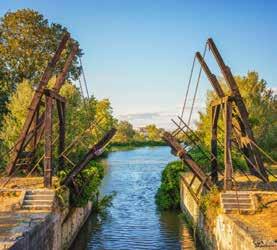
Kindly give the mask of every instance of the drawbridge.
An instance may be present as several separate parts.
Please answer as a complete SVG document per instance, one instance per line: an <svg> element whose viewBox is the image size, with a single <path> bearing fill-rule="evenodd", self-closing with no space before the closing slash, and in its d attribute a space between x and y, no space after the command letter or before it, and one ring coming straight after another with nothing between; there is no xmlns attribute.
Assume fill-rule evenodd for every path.
<svg viewBox="0 0 277 250"><path fill-rule="evenodd" d="M78 185L75 179L88 165L91 160L94 160L100 156L115 134L116 129L112 127L105 131L99 126L100 120L96 120L90 121L86 129L70 142L66 142L66 99L59 94L60 91L65 82L68 73L73 61L77 56L79 49L77 44L70 37L70 33L65 33L55 53L45 69L43 74L32 98L24 124L16 142L5 154L8 159L6 170L7 180L3 183L2 189L13 177L20 176L24 173L28 177L35 173L39 166L43 168L44 188L51 188L53 184L52 182L53 176L59 170L71 169L62 180L60 184L73 187L76 192L80 192ZM100 130L102 137L95 139L93 146L87 146L88 150L79 159L76 163L71 157L71 153L78 144L84 144L86 135L94 130ZM86 86L82 86L81 77L79 80L81 93L85 102L89 97L88 90L81 60L80 57L81 75L83 75L83 84ZM66 48L71 48L62 69L57 73L57 65L60 60L62 54ZM48 88L48 83L55 72L56 80L52 88ZM39 143L43 143L43 153L38 158L38 147ZM54 112L58 114L57 124L55 123ZM58 154L52 153L55 147L57 147ZM88 97L83 96L85 91ZM56 139L53 135L57 135ZM37 171L36 176L40 172ZM87 118L89 121L89 114Z"/></svg>
<svg viewBox="0 0 277 250"><path fill-rule="evenodd" d="M206 43L203 55L199 52L196 52L193 62L181 115L176 118L171 120L176 128L172 133L166 132L163 135L164 141L170 146L174 155L178 156L183 163L188 167L193 176L190 181L182 177L184 183L191 194L198 203L200 192L204 186L204 190L209 190L214 186L222 188L222 179L223 181L223 190L230 191L238 188L234 172L234 162L232 155L232 147L242 155L248 167L247 171L238 164L235 167L251 182L250 176L254 176L263 182L270 185L269 178L270 174L275 180L277 178L270 170L266 168L261 157L267 157L276 164L277 163L257 145L248 117L248 112L235 79L229 67L226 65L213 40L209 38ZM202 139L190 126L194 103L196 98L202 71L205 73L216 95L216 99L211 104L212 113L211 118L211 135L210 150L205 147ZM188 98L189 90L191 86L192 78L196 60L200 63L200 70L198 75L191 109L188 116L188 120L186 123L183 118ZM205 60L207 49L210 51L219 67L228 88L228 94L224 91L217 78L211 71ZM201 156L194 159L190 151L196 148ZM218 139L218 133L219 129L224 135L224 143ZM224 128L219 127L220 114L222 117ZM220 167L219 153L223 154L223 163ZM192 188L197 178L199 184L197 189ZM210 163L205 165L203 161Z"/></svg>

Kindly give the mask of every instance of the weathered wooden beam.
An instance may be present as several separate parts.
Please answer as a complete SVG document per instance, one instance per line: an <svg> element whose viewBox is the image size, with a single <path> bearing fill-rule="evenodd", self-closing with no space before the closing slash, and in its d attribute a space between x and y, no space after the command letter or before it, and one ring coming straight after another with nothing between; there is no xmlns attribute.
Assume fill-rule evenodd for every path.
<svg viewBox="0 0 277 250"><path fill-rule="evenodd" d="M232 162L231 148L232 140L232 102L228 100L225 104L225 108L224 113L225 113L224 118L225 131L224 144L224 163L225 167L224 182L224 189L227 190L231 190L232 188L233 167Z"/></svg>
<svg viewBox="0 0 277 250"><path fill-rule="evenodd" d="M250 138L250 142L248 146L248 154L253 154L253 156L254 160L253 165L260 178L265 181L268 181L268 176L265 168L262 161L260 154L252 144L251 141L255 142L256 144L255 140L248 118L248 112L246 107L244 103L238 87L236 82L229 67L225 65L225 64L214 42L210 37L207 42L219 66L225 80L231 91L233 96L234 96L236 105L238 109L240 116L244 126L241 130L245 130L246 135Z"/></svg>
<svg viewBox="0 0 277 250"><path fill-rule="evenodd" d="M184 176L182 175L180 175L181 179L190 193L197 204L199 204L199 199L192 188L188 183Z"/></svg>
<svg viewBox="0 0 277 250"><path fill-rule="evenodd" d="M11 159L6 168L8 175L10 175L13 171L20 154L23 148L23 146L25 142L26 137L30 129L31 124L33 120L45 88L46 87L48 82L51 77L57 62L59 59L63 50L64 50L67 42L69 38L69 33L66 33L62 39L61 43L60 44L53 57L46 68L43 74L37 89L36 90L30 105L26 119L21 132L17 141L14 153L11 157Z"/></svg>
<svg viewBox="0 0 277 250"><path fill-rule="evenodd" d="M44 163L44 185L46 188L50 188L52 184L52 119L53 113L52 115L53 104L52 102L53 100L51 96L46 96L45 118L45 127L44 131L45 135L45 147L44 152L45 150Z"/></svg>
<svg viewBox="0 0 277 250"><path fill-rule="evenodd" d="M204 59L200 53L201 52L196 52L196 57L198 60L201 66L207 77L211 83L218 96L221 98L225 96L224 92L219 83L216 77L210 70Z"/></svg>
<svg viewBox="0 0 277 250"><path fill-rule="evenodd" d="M105 147L113 137L115 135L116 131L116 129L115 128L111 128L104 136L104 137L89 150L82 160L79 161L79 162L70 172L61 183L61 185L69 185L72 181L74 177L78 174L88 165L91 160L95 159L100 156L103 152Z"/></svg>
<svg viewBox="0 0 277 250"><path fill-rule="evenodd" d="M56 100L60 102L66 102L66 99L62 96L60 95L56 92L50 89L45 89L44 91L45 95L49 96Z"/></svg>
<svg viewBox="0 0 277 250"><path fill-rule="evenodd" d="M57 105L59 120L59 144L58 148L59 158L58 160L59 164L58 168L60 170L64 168L64 159L62 153L64 152L65 146L65 109L65 102L61 102L57 101Z"/></svg>
<svg viewBox="0 0 277 250"><path fill-rule="evenodd" d="M77 53L79 48L77 48L79 47L75 44L74 43L72 49L67 59L61 72L58 76L56 80L55 84L53 88L53 92L54 91L58 93L60 90L65 81L67 75L73 60Z"/></svg>
<svg viewBox="0 0 277 250"><path fill-rule="evenodd" d="M212 109L212 127L211 146L211 152L213 157L211 157L211 174L212 182L216 184L218 181L218 165L217 158L218 154L217 149L217 134L218 122L220 110L220 106L213 106Z"/></svg>
<svg viewBox="0 0 277 250"><path fill-rule="evenodd" d="M216 106L221 105L227 102L228 101L233 100L235 99L231 96L224 96L224 97L212 100L211 102L211 106Z"/></svg>
<svg viewBox="0 0 277 250"><path fill-rule="evenodd" d="M201 168L189 155L179 142L168 132L164 132L162 136L163 140L176 152L177 152L177 156L181 159L200 180L201 181L203 181L206 188L210 189L212 187L212 183L209 177L205 174Z"/></svg>

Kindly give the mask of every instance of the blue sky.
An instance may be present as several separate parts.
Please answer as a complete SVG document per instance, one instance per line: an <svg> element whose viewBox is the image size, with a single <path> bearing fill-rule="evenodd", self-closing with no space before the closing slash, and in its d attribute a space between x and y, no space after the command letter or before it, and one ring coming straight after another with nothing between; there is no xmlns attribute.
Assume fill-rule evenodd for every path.
<svg viewBox="0 0 277 250"><path fill-rule="evenodd" d="M98 98L107 98L111 100L115 115L122 119L129 119L136 127L150 123L156 123L163 127L169 128L170 119L175 117L180 111L185 92L194 53L198 50L203 51L204 44L208 37L212 37L220 50L225 61L231 68L234 74L245 74L250 70L256 70L268 83L268 87L277 88L277 1L271 0L227 1L149 0L109 1L61 0L57 1L51 0L44 1L36 0L10 0L0 2L0 14L22 8L31 8L40 12L51 22L57 22L67 27L74 38L78 40L84 52L83 61L90 92ZM203 75L200 85L199 94L197 98L195 111L203 109L205 102L205 94L210 85ZM215 74L219 74L219 70L208 53L207 60ZM193 119L197 119L196 111Z"/></svg>

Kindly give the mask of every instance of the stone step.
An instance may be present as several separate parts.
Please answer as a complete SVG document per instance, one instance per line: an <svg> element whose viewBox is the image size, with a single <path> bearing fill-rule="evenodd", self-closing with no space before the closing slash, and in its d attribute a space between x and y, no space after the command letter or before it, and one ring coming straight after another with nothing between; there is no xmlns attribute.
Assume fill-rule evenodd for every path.
<svg viewBox="0 0 277 250"><path fill-rule="evenodd" d="M231 209L252 209L252 205L250 204L238 204L232 203L234 204L223 204L223 209L228 209L226 210Z"/></svg>
<svg viewBox="0 0 277 250"><path fill-rule="evenodd" d="M50 194L26 194L25 197L25 199L30 200L53 200L54 198L54 194L48 195Z"/></svg>
<svg viewBox="0 0 277 250"><path fill-rule="evenodd" d="M238 204L242 203L251 204L252 202L252 201L249 197L248 199L246 198L238 198L240 199L234 198L223 198L222 201L224 204L231 203L240 203Z"/></svg>
<svg viewBox="0 0 277 250"><path fill-rule="evenodd" d="M231 193L222 193L221 196L223 198L238 198L236 197L241 198L249 198L252 197L248 194L241 194L237 193L239 194Z"/></svg>
<svg viewBox="0 0 277 250"><path fill-rule="evenodd" d="M53 190L41 189L37 189L35 190L28 190L26 191L26 195L32 194L33 195L37 195L41 194L48 195L54 195L55 192Z"/></svg>
<svg viewBox="0 0 277 250"><path fill-rule="evenodd" d="M250 213L254 210L250 209L224 209L224 213L227 214L232 214L232 213L240 211L244 213Z"/></svg>
<svg viewBox="0 0 277 250"><path fill-rule="evenodd" d="M26 205L52 205L52 200L24 200L23 205L23 206Z"/></svg>
<svg viewBox="0 0 277 250"><path fill-rule="evenodd" d="M52 208L52 206L50 205L24 205L23 204L22 209L31 210L51 210Z"/></svg>

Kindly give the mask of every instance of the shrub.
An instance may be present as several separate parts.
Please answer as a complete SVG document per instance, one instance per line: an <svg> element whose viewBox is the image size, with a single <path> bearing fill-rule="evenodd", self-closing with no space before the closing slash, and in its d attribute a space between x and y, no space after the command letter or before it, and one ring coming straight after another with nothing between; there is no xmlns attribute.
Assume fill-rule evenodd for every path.
<svg viewBox="0 0 277 250"><path fill-rule="evenodd" d="M165 168L162 173L161 184L159 188L155 197L157 206L160 210L179 209L180 209L180 202L179 181L179 176L180 172L184 171L184 169L183 164L179 161L175 161L170 163L165 167Z"/></svg>

